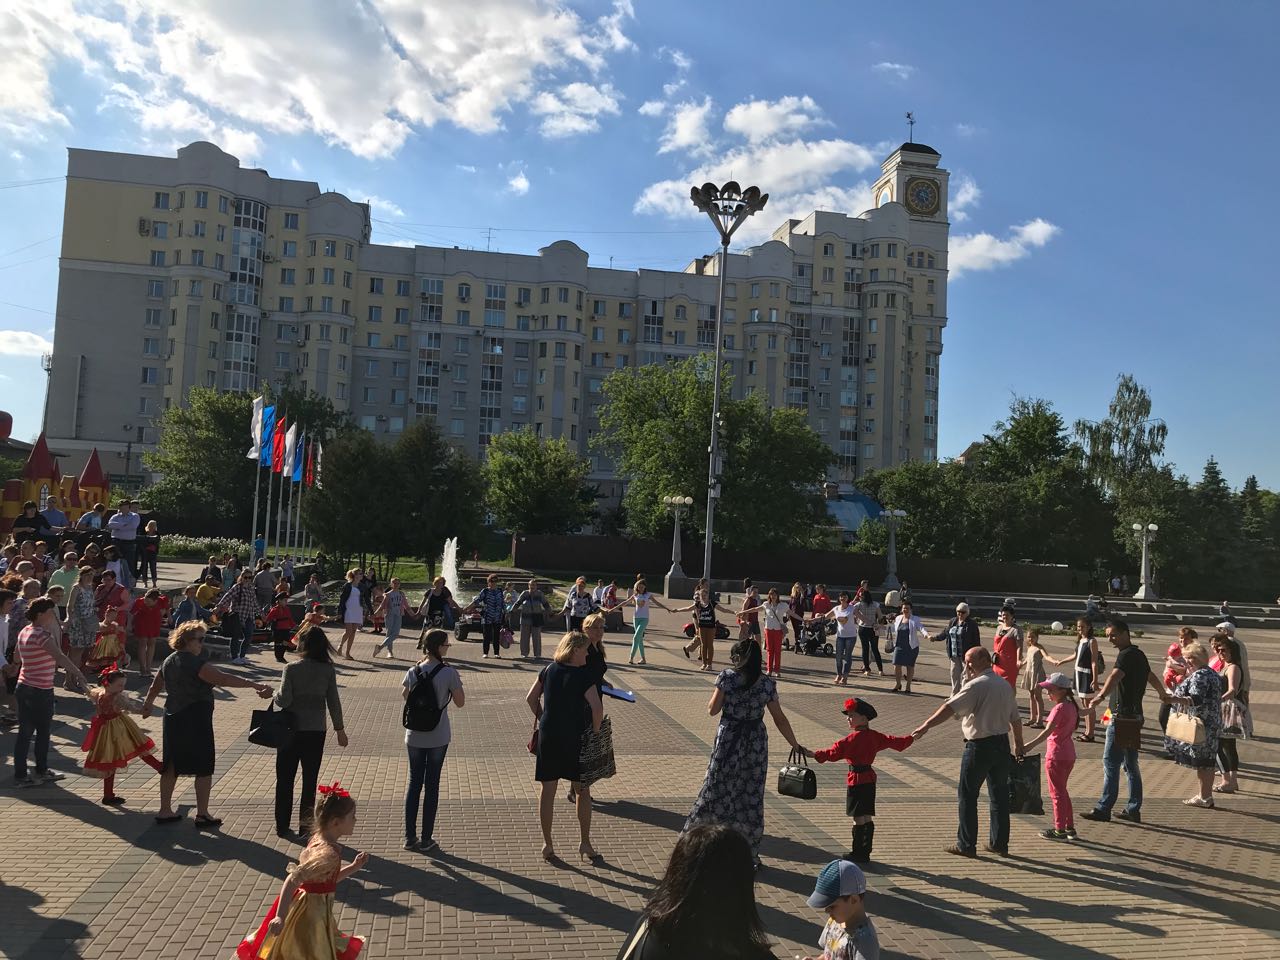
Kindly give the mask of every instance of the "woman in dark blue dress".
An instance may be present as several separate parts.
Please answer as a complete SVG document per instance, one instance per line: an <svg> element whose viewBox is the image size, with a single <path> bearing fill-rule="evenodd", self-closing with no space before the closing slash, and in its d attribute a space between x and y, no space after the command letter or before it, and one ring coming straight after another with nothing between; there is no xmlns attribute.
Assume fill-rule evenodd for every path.
<svg viewBox="0 0 1280 960"><path fill-rule="evenodd" d="M762 718L767 708L779 730L792 748L807 756L813 754L798 744L788 720L779 703L775 680L763 675L760 645L752 639L736 642L731 651L732 667L720 673L709 706L710 716L721 715L705 779L682 833L704 823L721 824L739 830L751 843L755 866L759 868L759 849L764 827L764 792L768 769L768 733Z"/></svg>
<svg viewBox="0 0 1280 960"><path fill-rule="evenodd" d="M574 784L581 838L579 852L584 859L596 860L598 856L590 842L591 808L590 788L579 783L582 740L589 721L592 730L599 732L603 718L603 710L596 684L598 676L585 668L589 640L582 632L565 634L551 663L540 672L526 699L538 723L535 778L540 782L539 814L544 842L541 855L547 862L555 859L552 837L554 803L559 779L565 779Z"/></svg>

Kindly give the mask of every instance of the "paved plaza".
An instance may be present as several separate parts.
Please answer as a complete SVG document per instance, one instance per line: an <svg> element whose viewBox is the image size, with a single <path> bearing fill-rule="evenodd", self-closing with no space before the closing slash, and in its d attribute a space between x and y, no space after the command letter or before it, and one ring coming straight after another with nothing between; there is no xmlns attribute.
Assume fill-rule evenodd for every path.
<svg viewBox="0 0 1280 960"><path fill-rule="evenodd" d="M593 867L566 858L576 847L576 823L569 803L558 801L556 832L562 865L541 862L526 693L537 667L514 660L482 660L478 643L452 649L467 689L466 707L452 712L453 740L445 767L437 835L445 853L432 857L400 850L406 765L402 744L400 680L408 661L344 664L339 671L350 746L342 751L330 735L321 780L342 779L360 803L353 847L370 853L368 869L338 887L338 918L341 929L366 936L368 957L612 958L663 867L703 777L716 723L705 711L713 681L683 656L674 629L683 619L657 612L647 639L649 665L626 667L629 635L607 635L612 682L637 694L635 705L610 700L619 768L617 777L598 785L593 838L606 861ZM1048 817L1014 816L1010 857L961 860L941 852L954 838L961 734L953 721L904 753L881 754L876 844L868 904L887 957L1173 958L1280 957L1280 633L1248 635L1258 739L1240 746L1242 794L1220 798L1216 811L1183 807L1194 775L1158 758L1156 738L1145 737L1143 825L1078 823L1083 842L1057 845L1037 837ZM220 834L154 824L159 778L140 763L116 781L127 808L102 807L98 780L72 775L59 786L14 791L9 767L0 778L0 956L16 958L227 958L268 907L298 846L275 837L272 815L273 753L245 742L252 692L220 695L215 714L219 755L211 810L226 820ZM849 846L842 763L819 767L819 798L806 802L778 797L770 779L757 899L780 959L812 953L822 917L804 904L819 866ZM803 744L826 747L848 729L838 707L846 692L830 686L830 658L811 660L784 652L781 700ZM848 689L873 700L883 732L907 733L939 705L947 670L940 644L922 651L916 696L891 696L892 679L855 680ZM90 705L83 699L60 693L55 739L56 768L76 775ZM1071 786L1078 814L1089 809L1101 786L1100 744L1081 744ZM1167 626L1136 641L1156 663L1174 634ZM272 683L278 674L269 650L258 650L247 673ZM774 767L786 757L786 743L769 727ZM1046 645L1055 656L1068 652L1068 638L1050 638ZM372 638L362 633L355 651L367 659ZM159 720L142 722L159 741ZM190 816L190 780L181 801Z"/></svg>

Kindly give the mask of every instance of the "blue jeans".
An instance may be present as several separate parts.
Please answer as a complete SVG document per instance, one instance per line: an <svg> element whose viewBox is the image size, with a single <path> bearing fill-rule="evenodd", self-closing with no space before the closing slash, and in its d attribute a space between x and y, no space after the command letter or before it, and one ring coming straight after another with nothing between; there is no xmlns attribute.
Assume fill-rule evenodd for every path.
<svg viewBox="0 0 1280 960"><path fill-rule="evenodd" d="M405 799L405 840L416 840L419 836L415 828L420 796L422 809L422 827L421 838L425 841L432 840L439 801L439 787L443 765L448 748L446 744L441 746L421 748L407 747L410 773Z"/></svg>
<svg viewBox="0 0 1280 960"><path fill-rule="evenodd" d="M232 660L245 657L252 641L255 629L255 617L239 617L238 628L231 637L229 643L229 656Z"/></svg>
<svg viewBox="0 0 1280 960"><path fill-rule="evenodd" d="M840 677L848 676L852 665L856 637L842 637L837 634L835 653L836 672Z"/></svg>
<svg viewBox="0 0 1280 960"><path fill-rule="evenodd" d="M1115 746L1115 723L1107 725L1103 755L1104 774L1102 795L1096 807L1099 812L1110 814L1118 799L1120 767L1123 765L1128 781L1129 799L1125 809L1128 813L1140 813L1143 797L1143 789L1137 749L1121 750Z"/></svg>
<svg viewBox="0 0 1280 960"><path fill-rule="evenodd" d="M55 710L55 699L53 690L34 687L19 682L15 691L18 709L18 727L14 745L14 775L20 779L28 776L27 763L28 753L34 739L35 773L40 774L47 772L52 722Z"/></svg>
<svg viewBox="0 0 1280 960"><path fill-rule="evenodd" d="M982 784L986 782L990 814L989 844L1001 850L1007 850L1010 830L1010 802L1008 786L1008 777L1011 758L1008 735L1000 735L966 742L962 757L958 788L959 809L958 846L966 851L976 851L978 826L977 800Z"/></svg>

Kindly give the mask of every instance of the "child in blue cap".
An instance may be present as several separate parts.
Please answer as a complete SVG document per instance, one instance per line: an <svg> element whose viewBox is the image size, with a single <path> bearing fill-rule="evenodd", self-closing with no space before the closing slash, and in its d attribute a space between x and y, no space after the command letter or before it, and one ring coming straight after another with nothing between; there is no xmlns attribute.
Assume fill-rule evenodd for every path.
<svg viewBox="0 0 1280 960"><path fill-rule="evenodd" d="M813 894L808 898L808 906L827 911L828 918L818 942L823 949L822 955L805 960L879 960L880 949L877 935L865 908L866 880L864 873L855 863L839 858L827 864L819 874Z"/></svg>

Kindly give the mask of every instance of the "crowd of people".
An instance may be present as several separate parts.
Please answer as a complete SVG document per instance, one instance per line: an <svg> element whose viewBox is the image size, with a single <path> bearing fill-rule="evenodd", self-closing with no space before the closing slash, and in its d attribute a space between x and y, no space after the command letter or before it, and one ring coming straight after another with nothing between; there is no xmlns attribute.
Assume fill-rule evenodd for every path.
<svg viewBox="0 0 1280 960"><path fill-rule="evenodd" d="M196 829L219 828L211 797L216 758L215 689L252 690L290 720L276 747L275 818L277 836L307 843L262 923L239 947L240 958L320 955L354 956L362 940L339 933L333 920L334 886L366 863L363 853L344 865L340 845L355 829L355 801L346 788L321 784L330 727L340 748L348 747L337 661L352 659L356 634L369 628L378 637L371 655L390 658L407 619L421 616L420 654L400 678L405 749L404 850L438 854L437 818L444 766L452 738L451 713L467 705L462 675L450 658L457 618L478 618L482 659L501 659L519 634L519 657L540 662L527 694L543 860L559 863L553 822L562 780L579 827L577 855L588 864L605 859L592 837L593 787L617 772L610 704L630 697L610 684L604 625L611 611L633 610L628 665L646 665L645 640L652 608L691 615L693 642L682 651L715 677L707 709L716 726L707 766L663 877L620 949L620 958L770 956L756 907L751 875L760 869L770 757L768 719L797 758L846 765L845 811L851 822L850 850L821 868L808 904L827 913L821 957L872 959L879 952L862 866L874 861L878 753L906 750L954 717L963 733L956 842L945 851L962 858L979 855L979 791L986 786L991 816L984 851L1007 857L1010 843L1010 775L1042 743L1053 817L1040 836L1061 843L1079 839L1069 786L1079 742L1093 742L1104 725L1102 794L1080 819L1140 823L1143 800L1139 750L1147 690L1157 697L1168 757L1196 772L1189 807L1208 807L1239 788L1238 740L1251 737L1248 656L1232 621L1217 624L1207 647L1191 627L1183 627L1158 676L1121 618L1106 623L1110 666L1088 617L1076 622L1074 648L1055 658L1035 628L1022 629L1012 600L1002 606L988 646L967 602L936 635L925 628L905 588L876 601L867 584L837 593L797 583L787 595L744 581L740 604L724 604L704 580L688 605L670 606L650 592L642 575L623 597L616 583L574 581L560 605L536 578L519 593L492 575L464 607L438 577L415 607L396 578L382 586L373 570L348 570L333 613L343 629L335 647L326 632L325 592L317 577L296 585L292 560L242 567L235 557L212 558L175 608L155 587L140 592L139 552L112 545L81 557L65 543L57 566L40 523L30 518L0 559L0 608L6 727L14 726L14 783L25 787L63 779L49 764L58 671L66 688L86 692L94 708L82 751L84 771L102 780L104 805L123 806L114 778L136 759L160 774L159 825L186 819L173 802L180 776L194 778ZM816 750L799 740L778 696L784 644L835 627L834 686L849 687L859 651L863 676L885 676L885 655L895 670L891 693L910 694L922 645L940 642L949 666L950 696L912 731L893 734L872 729L879 713L866 694L841 696L842 737ZM214 665L204 646L215 626L228 645L230 666L244 665L261 626L283 668L276 687ZM738 626L726 667L715 669L722 614ZM141 700L126 691L130 643L147 688ZM150 717L163 697L160 748L131 716ZM117 515L100 520L108 531L139 527L126 503ZM549 662L542 662L542 632L551 626L559 637ZM153 651L168 628L168 653L153 671ZM1118 810L1121 768L1128 781L1128 801ZM1019 690L1027 692L1027 720L1018 705Z"/></svg>

